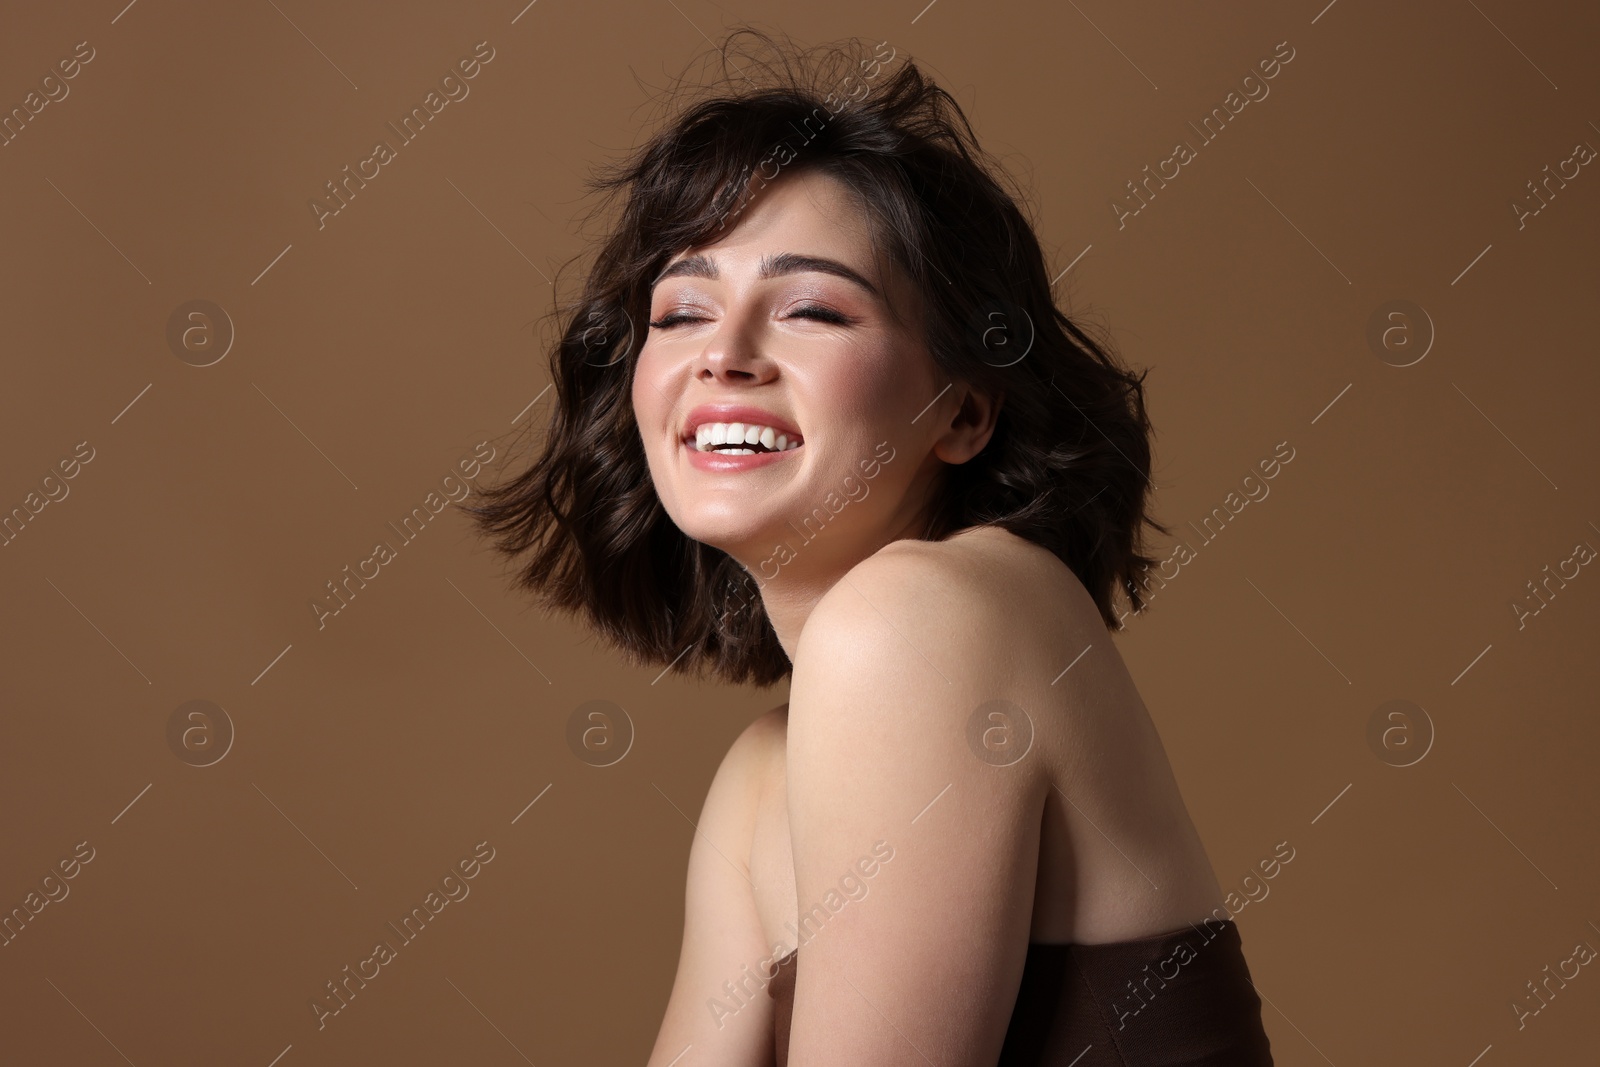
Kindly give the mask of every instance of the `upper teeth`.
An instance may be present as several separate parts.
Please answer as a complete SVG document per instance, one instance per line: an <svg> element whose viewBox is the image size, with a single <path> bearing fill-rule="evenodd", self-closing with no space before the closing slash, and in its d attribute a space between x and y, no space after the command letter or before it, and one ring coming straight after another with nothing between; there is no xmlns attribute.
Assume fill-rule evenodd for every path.
<svg viewBox="0 0 1600 1067"><path fill-rule="evenodd" d="M697 450L706 451L719 445L732 444L760 444L773 451L782 451L798 447L802 442L798 439L790 439L786 434L777 432L773 428L756 424L734 423L704 423L697 427L695 433L695 446Z"/></svg>

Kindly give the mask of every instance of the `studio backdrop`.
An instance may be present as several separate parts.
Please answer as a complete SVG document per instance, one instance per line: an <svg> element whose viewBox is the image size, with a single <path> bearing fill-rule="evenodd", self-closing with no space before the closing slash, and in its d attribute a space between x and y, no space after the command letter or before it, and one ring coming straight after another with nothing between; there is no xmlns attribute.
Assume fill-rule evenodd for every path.
<svg viewBox="0 0 1600 1067"><path fill-rule="evenodd" d="M1592 5L1463 0L1408 4L899 3L310 3L306 1L10 4L0 36L3 376L0 404L0 1059L4 1064L637 1064L650 1053L677 964L687 853L713 771L743 726L787 696L631 665L576 623L529 602L460 508L531 459L551 420L551 316L600 230L584 180L646 138L668 88L739 24L780 31L805 44L852 39L919 64L957 97L984 144L1028 190L1060 306L1107 332L1124 361L1148 371L1157 515L1169 525L1143 610L1110 632L1149 706L1242 933L1278 1064L1593 1064L1600 1016L1596 690L1600 597L1596 334L1600 16Z"/></svg>

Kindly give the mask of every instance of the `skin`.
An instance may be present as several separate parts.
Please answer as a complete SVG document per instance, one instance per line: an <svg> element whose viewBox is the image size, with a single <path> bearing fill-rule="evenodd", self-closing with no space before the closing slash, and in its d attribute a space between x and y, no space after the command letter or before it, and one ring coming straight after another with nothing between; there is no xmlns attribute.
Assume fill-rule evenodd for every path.
<svg viewBox="0 0 1600 1067"><path fill-rule="evenodd" d="M678 312L691 320L650 330L637 361L632 402L662 506L686 535L722 549L754 573L784 540L797 549L760 592L793 669L789 702L756 720L733 744L712 782L690 851L683 950L650 1067L769 1064L774 1020L762 980L773 960L802 942L788 1057L793 1067L841 1063L987 1065L997 1060L1030 941L1090 943L1130 939L1179 929L1223 907L1223 894L1185 808L1158 735L1090 596L1055 555L997 527L972 527L938 543L914 538L942 466L969 461L989 441L1002 401L943 378L928 355L913 287L875 250L869 223L835 178L802 171L771 184L725 237L704 249L719 277L663 277L652 294L651 323ZM794 455L756 470L720 474L692 468L679 438L691 408L709 401L747 402L788 417L806 442ZM1034 736L1024 755L1004 767L979 757L967 740L975 711L996 699L1024 708ZM792 528L887 441L895 455L813 540L802 544ZM786 252L831 258L866 277L876 295L825 272L756 278L761 257ZM818 305L846 316L842 324L795 313Z"/></svg>
<svg viewBox="0 0 1600 1067"><path fill-rule="evenodd" d="M671 277L656 284L649 313L652 324L674 312L695 320L650 330L637 360L632 397L653 480L665 510L685 535L724 550L761 580L763 601L782 646L793 660L801 631L818 600L854 565L890 542L911 536L942 465L963 463L978 453L992 434L998 406L993 400L938 375L916 325L919 304L911 284L875 253L868 225L838 180L814 172L789 176L764 189L728 237L705 249L682 252L673 263L698 250L713 258L721 278ZM678 440L691 408L714 401L746 402L785 417L800 430L805 444L794 455L759 470L729 474L694 470ZM804 542L794 528L829 496L862 479L861 461L873 459L883 441L895 455L870 482L870 493L843 509L814 542ZM881 297L833 275L813 271L756 281L760 258L786 251L844 262L873 285ZM768 581L761 566L782 542L794 546L797 556ZM847 317L849 325L834 324L805 314L820 307Z"/></svg>

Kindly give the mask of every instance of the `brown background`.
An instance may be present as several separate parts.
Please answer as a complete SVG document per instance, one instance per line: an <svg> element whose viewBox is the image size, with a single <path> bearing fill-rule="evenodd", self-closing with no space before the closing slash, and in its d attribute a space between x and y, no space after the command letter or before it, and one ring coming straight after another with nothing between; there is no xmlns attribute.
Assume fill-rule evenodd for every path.
<svg viewBox="0 0 1600 1067"><path fill-rule="evenodd" d="M1510 202L1582 142L1600 146L1593 5L1508 3L1139 5L773 4L669 0L631 4L251 4L11 5L0 41L0 103L8 112L85 39L96 56L0 155L6 379L0 399L0 508L10 512L83 440L95 456L0 554L4 631L0 909L16 908L78 841L95 856L0 954L1 1059L29 1064L641 1063L653 1042L675 967L691 821L731 738L785 693L696 685L627 666L583 632L509 595L502 567L450 509L319 631L309 604L484 439L508 471L516 432L548 420L541 345L557 267L586 246L577 219L585 167L634 145L659 87L735 23L750 21L814 42L858 35L925 63L968 109L982 139L1029 183L1062 298L1106 327L1148 380L1158 435L1159 510L1197 554L1116 639L1158 723L1221 880L1232 888L1285 839L1297 856L1239 917L1279 1064L1546 1064L1595 1062L1600 975L1589 966L1519 1032L1510 1002L1583 941L1599 948L1595 703L1600 574L1588 566L1520 630L1511 604L1582 541L1598 548L1595 326L1600 175L1591 163L1520 230ZM319 1032L308 1002L483 840L496 850L470 889ZM420 137L320 230L307 203L482 40L496 55ZM1284 40L1296 58L1123 229L1108 206ZM625 707L637 734L625 759L602 769L581 762L564 740L572 709L596 698ZM222 706L237 735L219 763L190 767L166 741L173 710L195 698ZM225 359L196 368L167 344L168 318L195 298L222 306L236 334ZM1366 341L1369 319L1394 298L1421 305L1436 335L1420 363L1392 367ZM1190 531L1284 440L1296 457L1212 544ZM1422 706L1406 749L1369 746L1369 719L1392 698ZM1420 353L1430 327L1414 314L1404 327Z"/></svg>

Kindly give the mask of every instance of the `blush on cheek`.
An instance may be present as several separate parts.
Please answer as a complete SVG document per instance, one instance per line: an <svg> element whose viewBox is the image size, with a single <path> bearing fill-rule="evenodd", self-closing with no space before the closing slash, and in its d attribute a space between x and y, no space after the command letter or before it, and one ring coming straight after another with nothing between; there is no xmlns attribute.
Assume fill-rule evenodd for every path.
<svg viewBox="0 0 1600 1067"><path fill-rule="evenodd" d="M660 392L646 375L646 369L642 361L635 374L630 396L637 428L648 449L653 437L659 437L665 430L663 423L665 404Z"/></svg>
<svg viewBox="0 0 1600 1067"><path fill-rule="evenodd" d="M834 364L826 381L816 381L813 396L829 422L865 430L876 425L893 431L897 437L934 395L923 386L928 376L905 364L905 359L884 351L856 352ZM885 435L880 434L872 439L879 440Z"/></svg>

